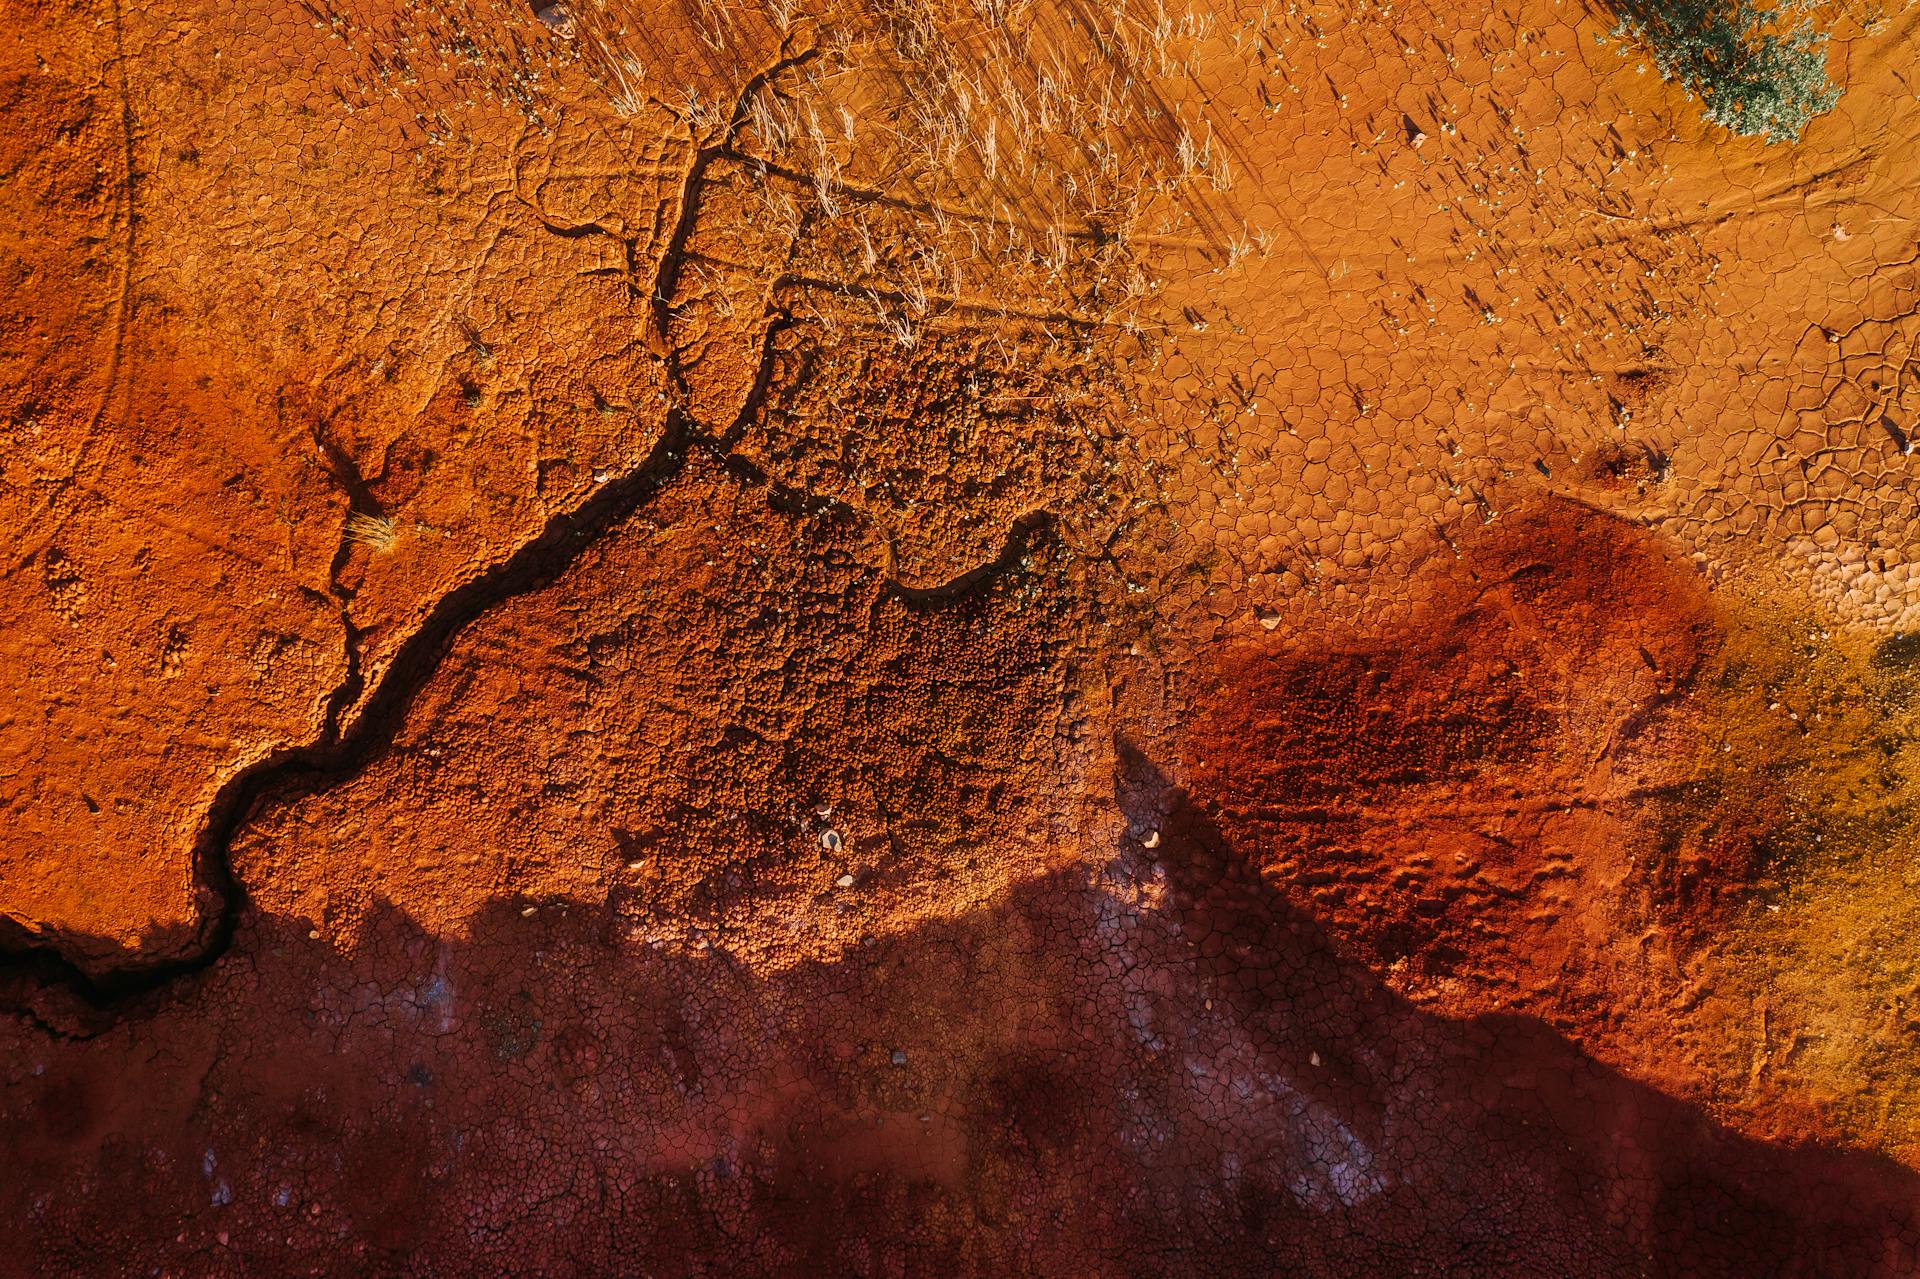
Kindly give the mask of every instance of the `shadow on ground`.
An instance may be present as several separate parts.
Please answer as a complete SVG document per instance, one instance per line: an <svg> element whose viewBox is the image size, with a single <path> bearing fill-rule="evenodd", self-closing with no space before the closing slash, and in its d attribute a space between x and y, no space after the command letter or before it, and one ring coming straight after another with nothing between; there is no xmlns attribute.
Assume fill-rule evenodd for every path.
<svg viewBox="0 0 1920 1279"><path fill-rule="evenodd" d="M231 957L103 1034L66 1043L13 1027L0 1131L15 1157L0 1178L0 1210L26 1225L8 1272L833 1274L1907 1275L1920 1263L1920 1177L1876 1155L1758 1145L1595 1063L1536 1021L1503 1017L1455 1021L1420 1013L1337 953L1323 932L1231 847L1200 805L1124 742L1114 795L1135 830L1160 832L1153 850L1131 839L1094 875L1075 869L1025 883L991 910L852 945L843 960L758 978L728 956L724 935L669 949L634 942L632 902L492 908L460 943L431 937L388 908L351 955L308 937L306 922L247 916Z"/></svg>

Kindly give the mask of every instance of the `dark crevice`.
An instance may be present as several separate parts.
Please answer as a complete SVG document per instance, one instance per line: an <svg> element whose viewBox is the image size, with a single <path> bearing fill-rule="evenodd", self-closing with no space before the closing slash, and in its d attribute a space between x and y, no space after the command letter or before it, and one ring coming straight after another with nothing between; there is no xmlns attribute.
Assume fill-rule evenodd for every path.
<svg viewBox="0 0 1920 1279"><path fill-rule="evenodd" d="M924 587L907 586L895 578L888 584L897 597L910 604L933 604L947 602L975 591L984 583L1004 575L1016 568L1027 555L1035 538L1053 527L1054 517L1050 511L1034 511L1017 518L1009 527L1001 550L995 557L962 573L946 582Z"/></svg>
<svg viewBox="0 0 1920 1279"><path fill-rule="evenodd" d="M230 845L239 830L264 802L286 802L355 773L392 740L418 690L425 685L460 632L496 605L550 585L589 545L656 495L679 471L689 434L682 416L673 412L649 457L632 471L599 487L579 508L551 517L540 534L505 560L448 593L398 649L365 706L343 735L336 720L362 688L356 645L349 644L349 675L329 699L327 731L318 743L283 749L234 774L215 796L191 858L195 882L215 903L203 916L202 934L187 957L102 973L90 972L45 943L20 946L3 961L5 976L65 987L94 1009L103 1009L212 966L230 947L247 895L230 868ZM45 1020L12 1002L12 1009L45 1026Z"/></svg>
<svg viewBox="0 0 1920 1279"><path fill-rule="evenodd" d="M734 143L748 120L754 96L787 71L804 65L818 57L820 50L814 45L794 50L790 39L784 42L776 61L748 78L736 98L726 126L717 140L698 145L682 184L679 206L663 250L660 266L651 296L656 331L663 342L669 337L673 312L672 299L677 295L678 283L688 255L687 248L697 220L699 190L712 163L731 154Z"/></svg>
<svg viewBox="0 0 1920 1279"><path fill-rule="evenodd" d="M353 529L355 517L385 521L389 515L348 450L333 438L325 423L317 423L311 432L314 445L327 462L329 472L349 502L335 553L329 565L329 589L340 611L349 657L349 679L356 661L360 633L347 615L355 592L341 583L341 576L350 560L354 545Z"/></svg>
<svg viewBox="0 0 1920 1279"><path fill-rule="evenodd" d="M1042 510L1021 515L1009 525L1000 551L989 559L966 570L948 581L925 587L907 585L899 579L890 544L884 583L891 595L909 604L931 605L949 602L975 593L985 585L1015 569L1029 553L1036 538L1052 531L1057 520L1052 512ZM839 512L865 524L872 519L857 506L841 498L822 494L778 480L759 464L730 450L723 441L699 436L690 443L707 451L728 475L742 483L765 491L770 508L795 517Z"/></svg>
<svg viewBox="0 0 1920 1279"><path fill-rule="evenodd" d="M371 486L348 450L334 438L325 423L315 425L312 435L315 446L327 461L329 472L348 498L351 511L384 518L387 512L374 494Z"/></svg>

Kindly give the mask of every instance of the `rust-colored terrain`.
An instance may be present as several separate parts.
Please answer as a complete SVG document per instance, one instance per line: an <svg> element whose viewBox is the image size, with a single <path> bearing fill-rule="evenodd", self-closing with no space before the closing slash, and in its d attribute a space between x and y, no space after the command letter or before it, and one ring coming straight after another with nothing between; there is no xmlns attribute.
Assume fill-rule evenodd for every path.
<svg viewBox="0 0 1920 1279"><path fill-rule="evenodd" d="M0 812L0 1275L1920 1275L1920 229L1920 12L1904 4L1414 3L642 0L69 0L6 7L0 46ZM1835 96L1766 136L1686 77L1665 12L1752 13L1814 35Z"/></svg>

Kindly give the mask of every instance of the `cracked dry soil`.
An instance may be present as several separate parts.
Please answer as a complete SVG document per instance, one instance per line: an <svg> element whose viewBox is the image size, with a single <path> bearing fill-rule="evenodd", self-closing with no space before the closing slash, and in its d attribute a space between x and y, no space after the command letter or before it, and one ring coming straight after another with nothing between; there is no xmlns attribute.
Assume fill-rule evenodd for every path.
<svg viewBox="0 0 1920 1279"><path fill-rule="evenodd" d="M1791 147L1732 138L1644 65L1601 4L933 5L327 0L278 5L77 0L0 23L0 516L13 532L0 599L0 802L0 1202L2 1274L1166 1274L1909 1275L1920 1272L1920 1103L1913 797L1920 701L1909 444L1920 423L1911 12L1815 5L1842 100Z"/></svg>

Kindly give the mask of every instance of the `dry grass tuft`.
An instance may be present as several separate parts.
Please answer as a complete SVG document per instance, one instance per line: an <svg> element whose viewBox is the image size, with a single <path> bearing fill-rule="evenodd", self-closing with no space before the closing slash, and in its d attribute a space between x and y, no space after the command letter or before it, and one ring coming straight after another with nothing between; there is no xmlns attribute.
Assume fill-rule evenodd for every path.
<svg viewBox="0 0 1920 1279"><path fill-rule="evenodd" d="M392 519L355 511L348 516L345 526L345 537L349 542L367 547L376 552L384 552L390 549L397 539L397 528Z"/></svg>

